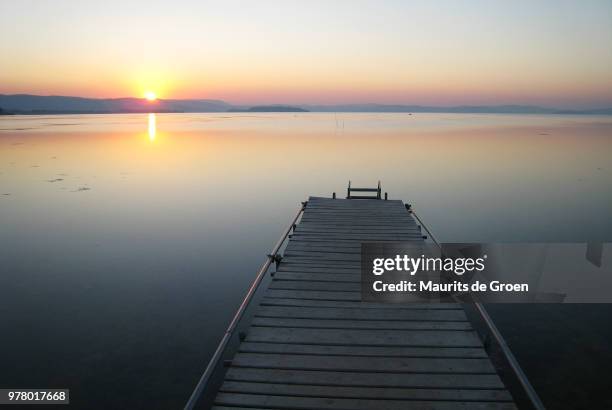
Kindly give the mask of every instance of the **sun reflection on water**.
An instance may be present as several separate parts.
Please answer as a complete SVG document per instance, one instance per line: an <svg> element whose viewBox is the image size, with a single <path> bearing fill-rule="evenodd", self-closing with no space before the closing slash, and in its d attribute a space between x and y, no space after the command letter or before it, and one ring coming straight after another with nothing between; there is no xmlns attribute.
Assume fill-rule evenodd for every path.
<svg viewBox="0 0 612 410"><path fill-rule="evenodd" d="M156 136L156 117L155 113L149 113L148 116L148 131L149 139L152 143L155 140Z"/></svg>

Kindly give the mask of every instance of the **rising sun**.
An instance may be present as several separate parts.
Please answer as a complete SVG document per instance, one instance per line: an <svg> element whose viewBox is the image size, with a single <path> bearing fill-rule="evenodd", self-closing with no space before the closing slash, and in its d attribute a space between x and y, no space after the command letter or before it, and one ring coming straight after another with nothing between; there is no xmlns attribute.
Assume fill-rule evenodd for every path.
<svg viewBox="0 0 612 410"><path fill-rule="evenodd" d="M149 101L154 101L158 98L157 97L155 93L151 91L148 91L144 93L144 97Z"/></svg>

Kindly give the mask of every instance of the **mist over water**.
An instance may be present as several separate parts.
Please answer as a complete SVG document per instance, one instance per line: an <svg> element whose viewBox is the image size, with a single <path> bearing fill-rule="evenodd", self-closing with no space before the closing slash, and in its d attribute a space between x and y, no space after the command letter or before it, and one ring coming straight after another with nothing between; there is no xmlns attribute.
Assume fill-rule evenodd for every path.
<svg viewBox="0 0 612 410"><path fill-rule="evenodd" d="M354 185L373 186L380 180L389 197L411 203L439 240L448 242L545 241L563 242L612 241L612 165L612 116L571 116L434 114L214 114L7 116L0 119L0 310L5 328L0 356L6 370L0 373L0 387L71 388L71 402L93 408L177 408L184 404L261 262L302 201L311 195L343 197L349 178ZM612 332L603 324L611 309L606 306L550 306L492 307L492 313L545 402L570 408L587 405L604 388L594 374L612 361L605 349L612 340ZM553 385L550 376L572 372L573 385L590 386L590 395L559 387L562 377ZM556 362L562 357L571 361L569 367ZM549 350L551 334L557 347Z"/></svg>

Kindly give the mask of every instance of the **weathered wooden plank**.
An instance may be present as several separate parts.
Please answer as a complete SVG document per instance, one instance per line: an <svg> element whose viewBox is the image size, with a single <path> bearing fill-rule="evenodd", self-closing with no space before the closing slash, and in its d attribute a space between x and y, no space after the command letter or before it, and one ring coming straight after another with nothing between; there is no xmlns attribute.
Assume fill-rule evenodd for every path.
<svg viewBox="0 0 612 410"><path fill-rule="evenodd" d="M303 219L304 223L309 223L313 222L321 224L341 224L345 225L349 224L362 225L387 225L398 226L395 222L397 218L385 217L361 217L339 216L320 217L308 216Z"/></svg>
<svg viewBox="0 0 612 410"><path fill-rule="evenodd" d="M350 268L360 268L360 260L354 259L344 259L341 257L335 259L331 258L323 257L319 258L315 256L304 255L304 256L289 255L283 259L284 263L289 265L291 264L295 265L299 264L312 266L327 267L333 268L337 267Z"/></svg>
<svg viewBox="0 0 612 410"><path fill-rule="evenodd" d="M361 292L361 284L358 282L344 283L346 282L317 282L295 281L286 281L274 280L269 286L270 289L299 290L310 290L333 291L340 291Z"/></svg>
<svg viewBox="0 0 612 410"><path fill-rule="evenodd" d="M365 240L360 242L352 240L347 240L327 239L307 237L300 237L296 238L292 238L291 240L298 243L311 243L328 246L332 244L335 246L342 247L348 246L349 247L361 246L361 243L367 243L371 242L380 243L382 242L387 243L396 243L400 241L394 239L373 241ZM409 240L408 242L416 241L417 242L422 242L422 238L418 238L413 240Z"/></svg>
<svg viewBox="0 0 612 410"><path fill-rule="evenodd" d="M328 264L331 262L336 264L353 266L360 265L361 259L358 255L341 253L333 254L335 253L327 253L305 252L292 251L287 253L283 257L284 263L297 263L302 260L307 261L316 262L318 261L323 264Z"/></svg>
<svg viewBox="0 0 612 410"><path fill-rule="evenodd" d="M321 211L344 212L353 212L357 211L366 212L377 212L386 211L390 213L408 213L404 206L382 206L378 204L357 204L345 203L340 206L317 206L317 204L309 204L307 207L310 213Z"/></svg>
<svg viewBox="0 0 612 410"><path fill-rule="evenodd" d="M379 208L387 206L390 207L392 206L397 207L398 205L403 208L401 200L373 201L363 201L340 199L334 199L322 197L310 197L307 205L312 207L319 206L325 206L329 207L338 206L345 208L348 206L362 207L366 207L370 206L374 207Z"/></svg>
<svg viewBox="0 0 612 410"><path fill-rule="evenodd" d="M397 211L398 209L407 212L405 206L398 201L393 202L389 201L385 202L378 202L374 203L369 201L349 201L343 200L343 203L333 203L329 202L325 203L314 201L307 204L308 210L329 209L347 210L354 209L373 210L388 209Z"/></svg>
<svg viewBox="0 0 612 410"><path fill-rule="evenodd" d="M378 222L376 226L372 225L355 226L352 223L342 224L338 221L335 221L335 224L325 223L318 224L316 225L310 224L302 226L300 225L296 228L296 232L322 232L361 233L365 234L370 233L385 233L385 231L392 233L400 232L401 233L421 233L422 231L415 226L382 225Z"/></svg>
<svg viewBox="0 0 612 410"><path fill-rule="evenodd" d="M311 208L323 207L332 208L336 207L344 209L348 207L363 208L374 208L378 209L383 208L397 208L398 206L405 210L405 208L401 200L388 200L383 202L361 201L353 201L341 199L332 200L328 198L320 198L310 197L307 206Z"/></svg>
<svg viewBox="0 0 612 410"><path fill-rule="evenodd" d="M374 235L379 236L415 236L422 237L422 233L417 229L388 229L386 233L382 230L372 230L352 229L332 228L322 229L316 228L318 229L296 229L293 234L298 236L303 235L320 235L331 236L352 235L357 235L365 237L369 237Z"/></svg>
<svg viewBox="0 0 612 410"><path fill-rule="evenodd" d="M241 367L269 368L291 370L313 370L336 371L399 373L450 373L473 374L494 374L495 370L488 359L476 358L463 359L449 358L396 358L389 360L383 357L358 357L268 354L248 353L237 353L232 361L232 366Z"/></svg>
<svg viewBox="0 0 612 410"><path fill-rule="evenodd" d="M306 214L301 220L299 225L303 225L303 227L315 226L319 225L323 227L331 225L342 225L346 228L354 224L355 227L362 226L372 229L377 228L376 224L385 225L391 227L417 227L417 223L403 222L398 222L399 216L367 214L362 213L354 214L328 213L330 214L319 213L321 214Z"/></svg>
<svg viewBox="0 0 612 410"><path fill-rule="evenodd" d="M419 409L443 410L513 410L517 407L512 403L505 402L435 401L388 400L329 398L290 396L281 396L250 394L224 393L220 392L215 401L215 405L259 406L272 408L293 409L334 409L359 410L368 409L391 410Z"/></svg>
<svg viewBox="0 0 612 410"><path fill-rule="evenodd" d="M338 372L322 371L305 371L229 367L225 380L313 385L342 386L378 387L421 388L459 388L500 389L504 387L498 375L494 374L463 374L389 373Z"/></svg>
<svg viewBox="0 0 612 410"><path fill-rule="evenodd" d="M341 273L360 274L360 267L356 266L347 266L343 265L333 266L317 266L312 264L293 262L290 261L292 260L282 261L278 270L280 272L303 272L334 273Z"/></svg>
<svg viewBox="0 0 612 410"><path fill-rule="evenodd" d="M335 199L327 197L316 196L313 196L309 197L309 203L313 203L334 204L338 201L346 201L345 199L341 198ZM383 201L378 201L386 204L397 203L402 204L404 203L400 200L396 199L391 199Z"/></svg>
<svg viewBox="0 0 612 410"><path fill-rule="evenodd" d="M256 313L260 317L294 318L311 319L337 319L374 321L466 321L467 318L463 309L429 309L425 308L415 309L369 309L360 307L350 308L303 307L271 306L260 306Z"/></svg>
<svg viewBox="0 0 612 410"><path fill-rule="evenodd" d="M317 220L336 219L359 220L363 221L373 219L389 221L396 221L399 217L404 217L409 214L403 214L403 216L397 215L391 215L388 213L373 214L365 212L348 213L338 212L320 213L310 212L304 214L303 219L306 220Z"/></svg>
<svg viewBox="0 0 612 410"><path fill-rule="evenodd" d="M287 270L289 271L277 271L272 275L276 280L283 281L295 281L318 282L342 282L353 283L361 281L361 275L355 271L351 271L339 273L325 272L314 272Z"/></svg>
<svg viewBox="0 0 612 410"><path fill-rule="evenodd" d="M360 302L361 298L360 292L345 292L325 291L295 290L270 289L269 288L266 293L266 297L273 298L290 298L299 299L322 300L353 301Z"/></svg>
<svg viewBox="0 0 612 410"><path fill-rule="evenodd" d="M323 345L319 344L315 345L271 343L265 343L243 342L240 346L240 352L263 353L294 354L328 356L326 355L345 356L355 356L360 357L377 356L390 358L399 357L444 357L467 358L488 358L487 354L484 348L431 347L406 347L384 346L386 347L372 346L334 345Z"/></svg>
<svg viewBox="0 0 612 410"><path fill-rule="evenodd" d="M360 255L356 254L329 252L323 252L297 251L293 250L285 253L284 256L285 260L291 262L302 259L311 260L327 261L344 262L360 263L361 259Z"/></svg>
<svg viewBox="0 0 612 410"><path fill-rule="evenodd" d="M293 241L290 241L286 248L286 249L290 249L294 248L301 249L321 248L325 251L335 250L337 252L354 252L361 253L361 243L357 243L349 241L340 242L336 241L317 241L314 243L311 241L299 240L297 239Z"/></svg>
<svg viewBox="0 0 612 410"><path fill-rule="evenodd" d="M420 346L425 347L429 346L454 347L481 347L482 343L474 331L428 331L392 330L394 331L383 330L337 329L320 329L278 328L273 329L253 327L248 331L247 340L257 342L329 344L343 345L398 346Z"/></svg>
<svg viewBox="0 0 612 410"><path fill-rule="evenodd" d="M354 225L352 224L343 224L339 221L333 224L327 223L318 223L305 221L299 224L295 229L310 230L344 230L348 231L353 230L362 230L367 232L372 231L384 231L388 229L407 230L413 231L418 229L416 224L401 223L393 222L384 225L364 224L358 223Z"/></svg>
<svg viewBox="0 0 612 410"><path fill-rule="evenodd" d="M385 203L374 203L367 201L345 201L342 203L325 203L314 201L307 204L308 210L331 209L346 210L355 209L374 210L387 209L396 211L399 209L407 212L405 207L398 201L394 202L388 201Z"/></svg>
<svg viewBox="0 0 612 410"><path fill-rule="evenodd" d="M339 260L356 261L361 262L361 255L357 249L353 249L349 251L343 250L345 251L329 248L325 251L321 251L305 248L307 249L301 249L294 247L285 249L284 258L292 257L301 258L310 258Z"/></svg>
<svg viewBox="0 0 612 410"><path fill-rule="evenodd" d="M326 266L331 267L356 268L360 267L360 261L356 260L339 260L323 258L318 258L309 256L305 256L301 257L290 255L283 259L284 264L298 264L311 265L323 267Z"/></svg>
<svg viewBox="0 0 612 410"><path fill-rule="evenodd" d="M328 301L301 299L279 298L270 298L264 296L259 304L266 306L288 306L321 307L375 309L387 309L391 310L406 309L421 309L425 308L430 309L464 309L456 303L408 303L398 304L376 303L366 303L359 301Z"/></svg>
<svg viewBox="0 0 612 410"><path fill-rule="evenodd" d="M369 241L376 242L379 240L394 241L399 241L408 240L412 238L417 238L421 237L421 234L399 234L401 233L393 234L386 234L382 233L378 234L371 233L367 234L334 233L326 232L296 232L292 234L292 238L312 238L310 239L318 238L327 240L336 239L347 241L356 240L361 242L365 242Z"/></svg>
<svg viewBox="0 0 612 410"><path fill-rule="evenodd" d="M279 318L259 317L253 318L252 326L265 327L309 328L314 329L328 328L331 329L359 329L382 330L472 330L472 326L469 322L449 321L392 321L328 319L294 318Z"/></svg>
<svg viewBox="0 0 612 410"><path fill-rule="evenodd" d="M361 276L357 273L315 273L297 272L277 271L274 276L275 280L298 281L312 281L335 282L360 282Z"/></svg>
<svg viewBox="0 0 612 410"><path fill-rule="evenodd" d="M300 251L323 252L341 253L360 254L361 250L361 243L347 242L340 246L330 241L308 241L296 240L287 245L286 251L290 251L295 250Z"/></svg>
<svg viewBox="0 0 612 410"><path fill-rule="evenodd" d="M392 206L385 207L375 206L356 206L323 207L311 206L307 207L309 215L328 212L331 213L364 213L362 214L372 213L392 215L404 215L408 213L406 209L402 207Z"/></svg>
<svg viewBox="0 0 612 410"><path fill-rule="evenodd" d="M296 241L311 242L325 242L334 241L338 240L348 244L353 243L359 243L357 244L372 242L379 243L383 242L386 243L409 242L421 242L423 238L414 236L413 237L395 238L347 238L341 239L329 237L321 235L317 236L305 235L296 237Z"/></svg>
<svg viewBox="0 0 612 410"><path fill-rule="evenodd" d="M390 220L394 218L399 219L405 217L406 213L404 212L395 212L390 210L386 211L368 211L362 210L348 211L344 211L340 212L332 210L326 211L312 211L312 210L308 214L309 218L318 217L331 217L335 218L339 217L361 219L377 218Z"/></svg>
<svg viewBox="0 0 612 410"><path fill-rule="evenodd" d="M353 257L352 260L348 259L335 259L327 257L323 254L320 258L315 255L307 255L305 254L301 255L289 254L283 258L282 263L289 265L299 265L297 264L312 265L314 264L322 266L326 265L333 267L337 266L345 268L353 268L359 266L360 268L360 258L359 260Z"/></svg>
<svg viewBox="0 0 612 410"><path fill-rule="evenodd" d="M348 221L345 222L336 218L329 218L325 220L318 218L310 218L306 219L303 219L298 226L313 227L344 227L351 226L365 229L402 227L419 229L417 223L389 221L373 221L365 219L361 219L356 221L353 220L354 224L349 224Z"/></svg>
<svg viewBox="0 0 612 410"><path fill-rule="evenodd" d="M360 272L360 263L356 261L321 260L311 258L307 258L287 257L279 267L284 265L288 268L314 268L329 269L337 272L352 273L356 271Z"/></svg>
<svg viewBox="0 0 612 410"><path fill-rule="evenodd" d="M328 274L341 273L355 275L360 275L360 269L356 267L319 267L305 264L281 263L277 272L286 272L317 273Z"/></svg>
<svg viewBox="0 0 612 410"><path fill-rule="evenodd" d="M365 229L350 227L330 227L302 228L298 227L295 231L296 234L303 233L311 233L340 234L363 235L421 235L421 231L415 228L401 228L397 227L393 228L371 229Z"/></svg>
<svg viewBox="0 0 612 410"><path fill-rule="evenodd" d="M342 218L347 218L364 219L375 218L391 220L395 219L400 221L410 214L405 211L400 211L389 209L385 210L347 209L339 209L335 210L329 209L317 209L311 208L301 218L308 218L312 219L317 218L331 218L335 217Z"/></svg>
<svg viewBox="0 0 612 410"><path fill-rule="evenodd" d="M368 242L398 242L421 241L423 236L419 235L407 235L402 234L385 236L381 235L376 236L372 235L337 235L313 233L312 234L296 233L294 236L296 240L301 241L319 241L318 242L334 240L340 240L344 242L355 242L359 243Z"/></svg>
<svg viewBox="0 0 612 410"><path fill-rule="evenodd" d="M365 218L359 218L358 222L353 226L367 228L376 228L381 226L396 227L396 226L403 227L416 227L419 225L412 219L399 219L395 218L390 221L380 225ZM337 225L340 226L348 226L347 224L334 218L328 218L325 221L320 218L312 216L313 217L308 216L301 219L299 225L309 227L315 227L319 226L324 227Z"/></svg>
<svg viewBox="0 0 612 410"><path fill-rule="evenodd" d="M244 407L224 406L217 406L215 405L210 408L213 410L237 410L244 409ZM259 408L249 407L249 410L270 410L269 408L267 409Z"/></svg>
<svg viewBox="0 0 612 410"><path fill-rule="evenodd" d="M306 259L302 258L298 259L294 258L288 258L283 261L279 267L284 267L290 270L294 270L315 269L327 269L331 273L360 273L360 266L355 263L336 263L337 261L318 261L311 259Z"/></svg>
<svg viewBox="0 0 612 410"><path fill-rule="evenodd" d="M298 241L294 241L286 246L286 251L294 250L303 251L328 252L339 253L360 254L361 250L361 243L357 244L348 244L344 246L336 246L332 243L326 244L321 244L306 242Z"/></svg>
<svg viewBox="0 0 612 410"><path fill-rule="evenodd" d="M402 212L407 213L408 211L404 207L397 203L393 204L371 203L363 203L359 204L354 201L346 201L342 204L325 204L309 203L307 206L309 212L314 212L323 210L340 211L367 211L378 212L382 211L395 212Z"/></svg>
<svg viewBox="0 0 612 410"><path fill-rule="evenodd" d="M445 401L511 401L512 399L508 392L504 390L490 389L422 389L355 387L331 386L323 386L280 384L249 382L227 381L221 386L220 391L238 393L263 394L281 396L293 396L333 398L360 398L394 400L422 400Z"/></svg>
<svg viewBox="0 0 612 410"><path fill-rule="evenodd" d="M297 281L275 280L269 285L269 289L288 290L310 291L335 292L361 292L361 282L336 282L314 281Z"/></svg>
<svg viewBox="0 0 612 410"><path fill-rule="evenodd" d="M338 209L342 210L351 209L375 209L373 210L384 209L394 210L401 209L406 210L401 201L372 202L368 201L352 201L342 200L339 202L321 201L309 199L307 206L308 210L319 209Z"/></svg>

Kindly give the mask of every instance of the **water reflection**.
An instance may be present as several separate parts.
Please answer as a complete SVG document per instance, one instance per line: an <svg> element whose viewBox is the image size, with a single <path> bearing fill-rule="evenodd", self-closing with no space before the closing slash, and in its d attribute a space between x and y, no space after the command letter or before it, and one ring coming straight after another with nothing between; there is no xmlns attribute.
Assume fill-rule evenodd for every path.
<svg viewBox="0 0 612 410"><path fill-rule="evenodd" d="M152 143L155 140L156 136L156 114L154 113L149 113L148 116L148 131L149 139Z"/></svg>
<svg viewBox="0 0 612 410"><path fill-rule="evenodd" d="M92 409L121 408L178 408L185 402L253 278L253 274L300 203L310 195L340 194L350 178L356 184L373 185L380 179L390 198L410 201L439 240L449 242L544 241L612 242L610 154L612 150L612 117L419 114L343 114L344 133L337 133L334 114L301 113L273 114L159 114L164 128L157 137L156 114L143 115L6 116L0 119L0 294L6 326L15 330L3 333L0 360L9 371L0 372L0 386L64 386L77 390L74 407ZM604 372L612 360L599 360L612 338L612 327L604 325L607 312L575 311L558 305L535 312L513 306L499 325L519 358L545 357L521 362L537 387L550 384L553 394L577 374L595 392L606 391ZM581 353L579 365L572 355L596 344L587 355ZM568 353L569 368L553 365ZM587 331L601 331L601 339L586 339ZM572 397L586 397L583 389ZM142 149L161 145L165 149Z"/></svg>

